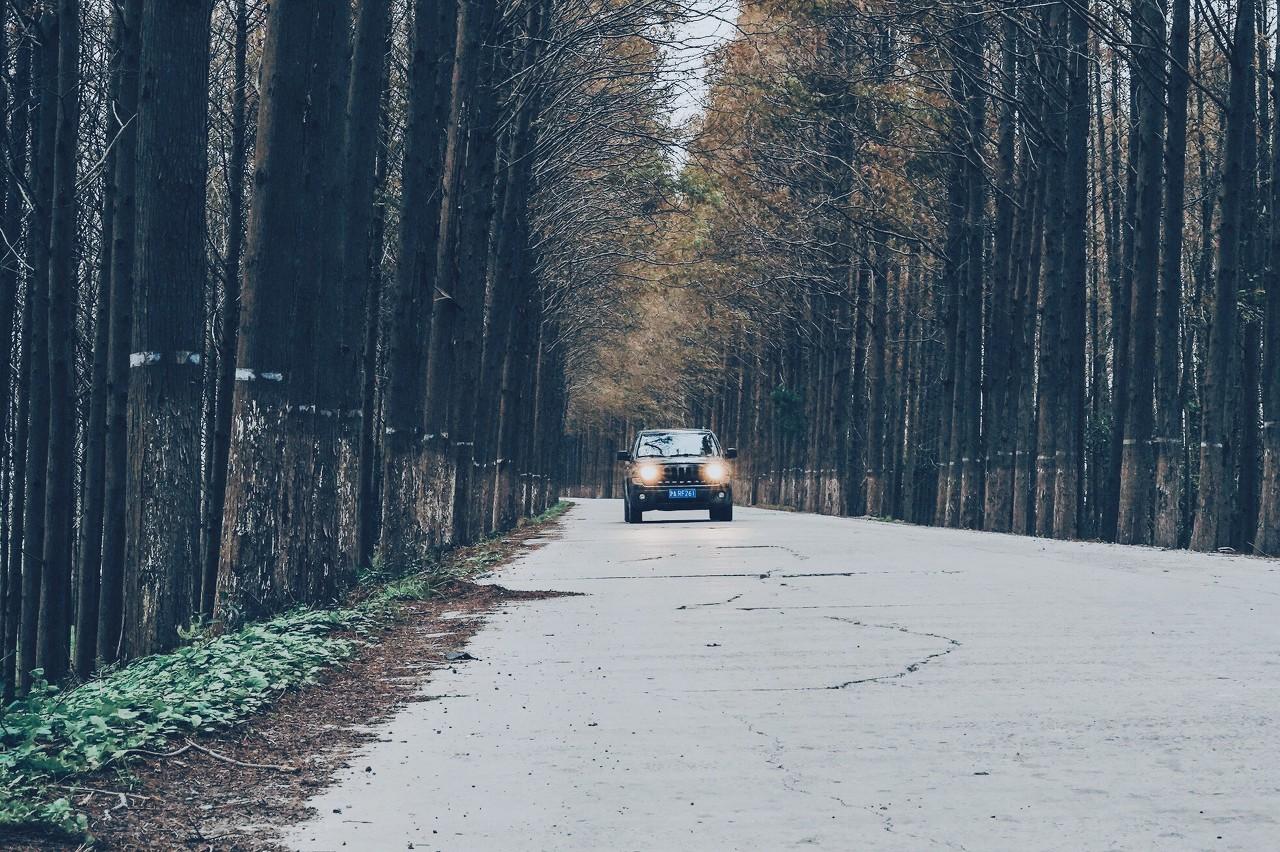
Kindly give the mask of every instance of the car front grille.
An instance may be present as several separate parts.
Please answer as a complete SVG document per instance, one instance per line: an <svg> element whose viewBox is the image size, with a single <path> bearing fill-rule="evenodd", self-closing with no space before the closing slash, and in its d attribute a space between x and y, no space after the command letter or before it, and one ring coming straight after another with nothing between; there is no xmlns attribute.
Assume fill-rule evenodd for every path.
<svg viewBox="0 0 1280 852"><path fill-rule="evenodd" d="M703 480L701 474L701 464L670 464L663 467L663 476L662 483L667 484L701 484Z"/></svg>

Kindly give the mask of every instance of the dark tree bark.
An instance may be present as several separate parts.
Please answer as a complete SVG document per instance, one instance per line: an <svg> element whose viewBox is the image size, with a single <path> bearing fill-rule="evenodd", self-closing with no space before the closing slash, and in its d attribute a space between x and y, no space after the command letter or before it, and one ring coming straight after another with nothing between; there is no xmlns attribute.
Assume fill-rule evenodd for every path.
<svg viewBox="0 0 1280 852"><path fill-rule="evenodd" d="M383 558L392 562L416 561L433 538L422 529L420 458L424 450L423 427L425 422L423 377L428 347L429 310L436 289L435 272L442 202L441 181L447 136L456 10L454 0L417 0L411 58L400 220L400 239L387 344L388 373L384 417L382 513L379 550ZM436 446L440 429L432 428L431 443ZM445 421L433 419L429 423L435 428Z"/></svg>
<svg viewBox="0 0 1280 852"><path fill-rule="evenodd" d="M128 394L129 442L125 568L126 619L123 643L127 658L173 648L191 616L191 583L200 575L199 540L200 472L199 436L201 419L206 207L208 77L211 0L144 0L142 7L136 189L137 213L133 331Z"/></svg>
<svg viewBox="0 0 1280 852"><path fill-rule="evenodd" d="M320 10L304 0L284 0L270 6L263 49L253 199L249 217L230 453L215 618L237 625L313 595L317 572L307 562L315 555L332 560L332 548L311 549L312 525L330 523L323 500L306 489L335 491L333 482L308 482L314 455L322 455L315 442L319 375L315 355L336 338L338 325L319 326L317 298L332 295L332 281L341 279L332 255L322 251L321 239L337 237L330 229L337 201L332 131L342 107L335 78L333 42L336 29L346 29L332 7Z"/></svg>
<svg viewBox="0 0 1280 852"><path fill-rule="evenodd" d="M1036 367L1035 337L1038 309L1042 296L1040 284L1047 180L1046 172L1037 165L1039 150L1034 158L1029 150L1024 156L1025 167L1023 217L1019 255L1018 310L1015 326L1015 354L1016 437L1012 507L1012 532L1020 534L1033 534L1035 527L1035 486L1038 470L1036 385L1033 380Z"/></svg>
<svg viewBox="0 0 1280 852"><path fill-rule="evenodd" d="M380 129L384 120L384 91L388 75L389 0L361 0L358 6L350 82L346 104L345 129L346 184L344 188L342 322L339 374L335 376L341 395L338 407L341 412L339 495L341 504L354 509L340 517L339 565L367 564L372 556L372 531L369 527L373 455L364 449L372 432L364 418L373 419L372 405L366 407L362 369L372 374L377 350L365 345L370 314L376 318L378 290L372 284L379 275L379 266L372 254L376 189L378 184Z"/></svg>
<svg viewBox="0 0 1280 852"><path fill-rule="evenodd" d="M1063 216L1066 229L1063 261L1062 350L1063 415L1057 426L1054 534L1056 538L1076 538L1079 534L1085 412L1085 306L1087 286L1086 248L1087 244L1089 106L1088 45L1088 27L1089 3L1071 5L1067 17L1068 40L1067 63L1066 148Z"/></svg>
<svg viewBox="0 0 1280 852"><path fill-rule="evenodd" d="M1118 519L1120 486L1123 457L1123 432L1129 400L1131 324L1129 314L1132 305L1134 224L1137 218L1136 172L1131 159L1122 171L1118 141L1120 108L1118 90L1119 71L1113 63L1110 93L1110 107L1113 130L1111 141L1112 174L1117 183L1122 172L1125 176L1124 216L1116 216L1118 232L1110 242L1108 251L1118 257L1118 275L1112 277L1111 307L1112 311L1112 371L1113 377L1111 429L1105 486L1101 499L1101 537L1105 540L1115 540ZM1130 151L1137 147L1133 140L1138 123L1130 121Z"/></svg>
<svg viewBox="0 0 1280 852"><path fill-rule="evenodd" d="M1133 282L1129 314L1130 373L1123 431L1122 459L1116 537L1120 543L1139 544L1151 542L1153 387L1156 338L1156 323L1163 154L1165 39L1164 11L1158 0L1138 0L1133 10L1136 115L1138 124L1132 136L1137 145L1130 155L1136 175L1136 195L1132 265Z"/></svg>
<svg viewBox="0 0 1280 852"><path fill-rule="evenodd" d="M248 13L247 0L236 0L231 117L231 133L228 169L228 201L227 241L224 249L223 290L216 344L216 382L213 405L213 420L205 479L201 546L200 615L212 617L216 596L216 586L225 496L233 401L235 387L236 347L239 333L241 274L243 246L249 81L247 71Z"/></svg>
<svg viewBox="0 0 1280 852"><path fill-rule="evenodd" d="M33 90L37 99L37 118L33 126L32 187L34 194L31 226L28 233L29 297L32 301L29 368L30 406L27 447L23 549L22 616L20 647L19 691L24 693L30 688L37 663L38 630L44 565L43 559L46 534L45 509L47 490L47 467L50 441L49 318L50 226L52 211L53 169L57 111L58 38L56 14L46 11L38 20L38 58L33 60L33 82Z"/></svg>
<svg viewBox="0 0 1280 852"><path fill-rule="evenodd" d="M519 423L518 379L527 359L527 333L519 324L528 322L536 283L529 273L528 254L529 228L528 208L533 176L533 153L536 142L534 121L541 103L540 92L523 92L506 145L501 214L494 222L491 244L490 283L490 318L487 326L479 386L481 390L490 389L478 407L479 416L493 425L476 436L485 449L479 457L493 462L493 498L489 506L482 508L489 513L489 528L501 530L515 525L515 431ZM520 69L532 69L542 50L546 14L546 3L532 4L526 18ZM497 417L487 416L485 412L496 412Z"/></svg>
<svg viewBox="0 0 1280 852"><path fill-rule="evenodd" d="M1170 39L1171 56L1168 87L1168 126L1165 151L1164 249L1157 301L1155 361L1156 421L1155 425L1156 487L1152 544L1162 547L1177 547L1181 541L1182 461L1184 454L1182 406L1179 367L1180 317L1185 205L1186 133L1188 112L1190 0L1174 0Z"/></svg>
<svg viewBox="0 0 1280 852"><path fill-rule="evenodd" d="M287 531L283 585L277 577L277 596L308 603L331 602L354 577L354 564L340 564L340 538L344 516L354 518L355 488L344 489L340 503L339 479L343 477L339 450L344 420L351 420L360 387L343 347L343 327L347 298L344 292L342 217L346 178L344 166L345 115L348 97L351 17L347 4L322 4L315 10L313 54L307 83L309 92L304 134L304 183L297 189L310 212L302 226L301 241L292 248L300 255L298 287L290 332L293 338L287 394L289 402L286 459L291 478L285 500L295 507Z"/></svg>
<svg viewBox="0 0 1280 852"><path fill-rule="evenodd" d="M883 257L877 256L870 286L869 333L867 361L868 409L866 432L866 467L865 471L866 515L878 518L884 514L883 485L884 394L886 303L889 291L889 264Z"/></svg>
<svg viewBox="0 0 1280 852"><path fill-rule="evenodd" d="M494 45L499 17L496 0L460 0L451 95L452 107L444 163L435 282L438 293L432 316L431 350L427 366L425 405L428 432L447 432L455 450L455 479L449 541L464 545L472 540L468 504L473 469L476 387L479 378L488 232L493 213L497 104Z"/></svg>
<svg viewBox="0 0 1280 852"><path fill-rule="evenodd" d="M10 507L13 482L11 475L11 457L14 427L10 419L10 407L13 394L12 357L16 331L20 322L16 315L20 265L15 251L21 227L17 184L24 171L13 167L22 154L0 165L0 231L6 241L0 245L0 659L8 660L12 648L3 640L8 634L10 619L10 599L17 600L20 584L11 584L8 571L10 551ZM0 138L10 139L13 150L23 148L26 139L9 135L14 126L25 120L25 106L17 105L7 72L10 67L9 30L9 5L0 6L0 66L6 73L0 75ZM18 63L24 61L20 53Z"/></svg>
<svg viewBox="0 0 1280 852"><path fill-rule="evenodd" d="M106 413L109 363L111 259L115 212L115 166L116 150L113 146L104 163L99 274L94 314L95 320L89 418L85 432L85 462L76 574L78 579L76 615L74 672L82 679L88 678L96 666L100 591L106 440ZM107 102L114 106L119 100L120 31L113 26Z"/></svg>
<svg viewBox="0 0 1280 852"><path fill-rule="evenodd" d="M29 286L20 317L14 323L23 344L21 356L13 374L14 398L12 441L4 447L9 465L9 496L11 503L4 564L6 597L4 601L3 662L0 666L0 684L5 702L11 701L15 694L20 625L23 605L22 545L25 528L25 491L29 414L32 300ZM33 52L30 41L23 40L12 52L15 67L11 85L6 88L13 108L9 114L9 138L14 140L8 164L14 178L7 184L3 229L9 240L0 252L0 286L16 290L24 260L18 242L22 229L22 201L17 182L17 176L26 176L30 160L28 156L29 106Z"/></svg>
<svg viewBox="0 0 1280 852"><path fill-rule="evenodd" d="M1204 367L1199 488L1195 521L1190 544L1193 550L1210 551L1229 545L1232 532L1232 511L1231 476L1227 463L1226 444L1232 427L1227 393L1231 379L1231 351L1236 336L1236 295L1247 277L1243 265L1244 228L1251 227L1253 176L1245 171L1249 148L1255 133L1254 60L1254 4L1248 1L1238 6L1230 58L1230 77L1222 180L1219 201L1222 210L1212 315Z"/></svg>
<svg viewBox="0 0 1280 852"><path fill-rule="evenodd" d="M1001 84L1003 92L998 115L997 168L992 272L990 334L986 346L988 367L984 375L984 399L990 400L986 448L986 484L983 514L984 530L1008 532L1012 524L1016 397L1014 393L1019 367L1012 360L1016 297L1014 291L1018 258L1014 253L1016 178L1016 109L1019 43L1017 22L1011 17L1005 21L1001 57Z"/></svg>
<svg viewBox="0 0 1280 852"><path fill-rule="evenodd" d="M964 263L962 280L961 321L963 325L963 347L956 386L959 446L952 450L960 473L958 501L953 497L957 512L955 525L970 529L981 527L983 483L981 432L983 325L986 219L986 178L983 172L982 142L986 123L986 97L982 81L985 32L978 7L971 7L961 38L961 58L966 122L964 136L964 160L966 195Z"/></svg>
<svg viewBox="0 0 1280 852"><path fill-rule="evenodd" d="M1044 200L1045 281L1041 296L1039 377L1037 384L1037 441L1034 522L1036 535L1052 537L1055 527L1057 464L1066 454L1060 450L1062 417L1067 413L1063 400L1066 390L1068 363L1062 332L1068 285L1065 266L1067 169L1066 128L1067 95L1066 16L1065 4L1055 4L1047 10L1046 35L1051 46L1047 72L1051 88L1046 109L1047 119L1045 123L1047 172Z"/></svg>
<svg viewBox="0 0 1280 852"><path fill-rule="evenodd" d="M360 565L371 564L377 540L381 506L379 500L379 474L381 462L378 443L380 404L384 386L380 379L380 344L383 334L382 312L384 281L382 261L386 237L386 202L389 158L385 136L385 120L389 101L388 90L384 86L381 113L384 131L377 160L375 183L380 197L371 224L370 250L367 274L368 293L363 342L361 408L359 507L360 515L357 546L357 557Z"/></svg>
<svg viewBox="0 0 1280 852"><path fill-rule="evenodd" d="M141 22L142 0L126 0L115 8L114 25L119 43L119 97L113 112L120 123L116 141L115 180L115 207L111 256L109 339L106 415L103 540L97 652L102 664L112 664L120 658L124 607L124 576L127 484L128 478L128 396L133 318L134 269L136 233L137 116L140 80Z"/></svg>
<svg viewBox="0 0 1280 852"><path fill-rule="evenodd" d="M1265 293L1262 377L1262 397L1263 419L1261 431L1262 453L1262 471L1259 487L1259 507L1256 530L1253 537L1253 551L1261 555L1280 556L1280 217L1275 206L1280 202L1280 109L1277 109L1273 129L1270 207L1270 259L1264 284ZM1275 57L1277 80L1280 80L1280 49ZM1280 105L1280 86L1272 86L1272 95Z"/></svg>

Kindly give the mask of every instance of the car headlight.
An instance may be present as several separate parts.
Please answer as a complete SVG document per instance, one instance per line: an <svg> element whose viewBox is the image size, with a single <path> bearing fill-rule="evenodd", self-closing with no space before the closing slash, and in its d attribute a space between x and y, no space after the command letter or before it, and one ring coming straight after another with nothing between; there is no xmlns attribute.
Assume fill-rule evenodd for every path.
<svg viewBox="0 0 1280 852"><path fill-rule="evenodd" d="M653 464L644 464L639 467L637 472L640 479L646 484L654 484L660 479L660 470L658 466Z"/></svg>
<svg viewBox="0 0 1280 852"><path fill-rule="evenodd" d="M728 477L728 469L726 465L720 462L710 462L704 466L703 473L707 480L718 483L725 481Z"/></svg>

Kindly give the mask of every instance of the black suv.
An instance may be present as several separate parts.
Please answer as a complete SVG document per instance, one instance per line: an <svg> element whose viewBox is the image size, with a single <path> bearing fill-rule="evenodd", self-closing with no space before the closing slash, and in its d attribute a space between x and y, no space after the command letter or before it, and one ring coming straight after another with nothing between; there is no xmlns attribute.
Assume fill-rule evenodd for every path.
<svg viewBox="0 0 1280 852"><path fill-rule="evenodd" d="M652 510L686 510L709 509L711 521L732 521L733 513L730 460L737 457L736 449L723 449L711 430L666 429L640 431L631 451L618 452L619 461L627 462L624 495L624 518L627 523L642 523L644 511Z"/></svg>

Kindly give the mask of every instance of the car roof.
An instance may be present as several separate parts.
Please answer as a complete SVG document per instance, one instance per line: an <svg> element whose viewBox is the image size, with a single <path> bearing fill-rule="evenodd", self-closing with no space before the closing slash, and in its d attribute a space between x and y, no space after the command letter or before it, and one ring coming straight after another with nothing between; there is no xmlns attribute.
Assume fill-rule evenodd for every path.
<svg viewBox="0 0 1280 852"><path fill-rule="evenodd" d="M712 431L709 429L670 428L672 429L651 429L641 430L638 434L642 435L649 434L689 433L706 434Z"/></svg>

